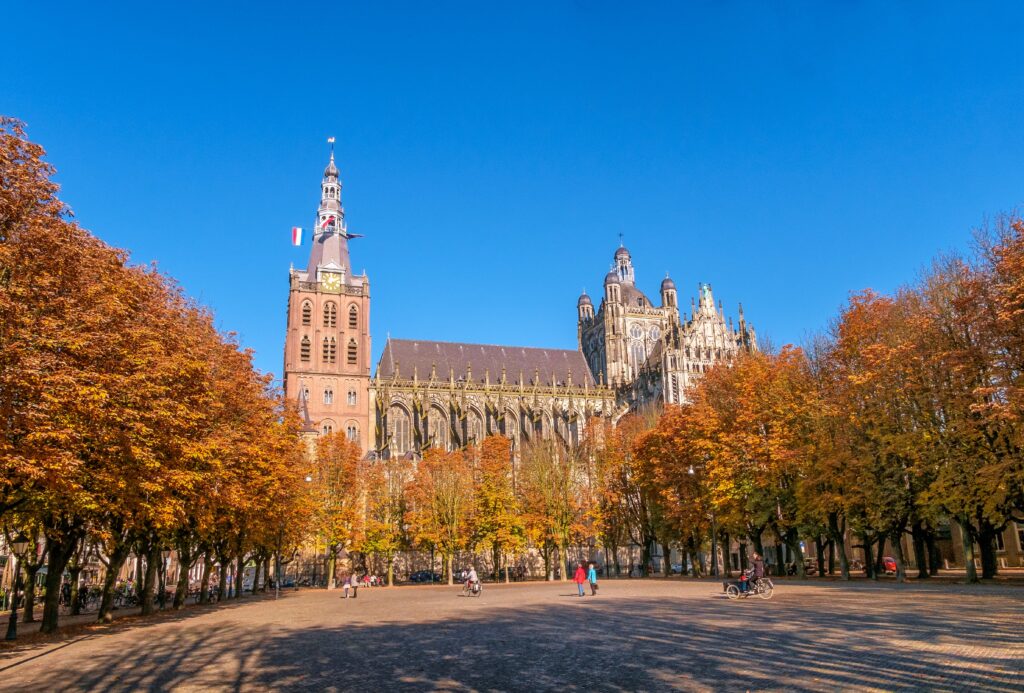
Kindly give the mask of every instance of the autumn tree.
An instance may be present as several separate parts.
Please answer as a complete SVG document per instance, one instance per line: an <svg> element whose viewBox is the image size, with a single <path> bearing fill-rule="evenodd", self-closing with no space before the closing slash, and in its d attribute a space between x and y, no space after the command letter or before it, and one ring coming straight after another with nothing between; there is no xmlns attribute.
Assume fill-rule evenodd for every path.
<svg viewBox="0 0 1024 693"><path fill-rule="evenodd" d="M418 545L435 547L441 554L444 562L448 584L453 584L453 563L455 554L466 547L471 538L470 518L474 508L473 479L472 469L461 451L448 452L437 448L429 448L419 463L406 492L408 507L406 518L415 541Z"/></svg>
<svg viewBox="0 0 1024 693"><path fill-rule="evenodd" d="M495 580L499 579L504 557L521 549L525 543L525 530L512 484L512 462L510 441L505 436L493 435L485 438L479 447L470 451L476 461L475 506L473 516L473 544L478 547L490 548ZM509 578L507 570L504 577Z"/></svg>

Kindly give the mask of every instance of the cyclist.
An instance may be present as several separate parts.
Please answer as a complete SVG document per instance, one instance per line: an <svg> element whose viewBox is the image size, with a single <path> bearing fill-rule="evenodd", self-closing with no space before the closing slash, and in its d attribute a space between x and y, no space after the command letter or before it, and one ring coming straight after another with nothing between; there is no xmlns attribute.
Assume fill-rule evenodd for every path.
<svg viewBox="0 0 1024 693"><path fill-rule="evenodd" d="M470 590L474 589L474 585L479 583L479 578L475 568L471 566L466 577L465 587Z"/></svg>
<svg viewBox="0 0 1024 693"><path fill-rule="evenodd" d="M765 574L765 568L763 559L759 553L754 552L751 567L746 571L748 575L749 580L741 580L740 585L740 590L744 592L748 591L752 583L756 583L757 580L763 578Z"/></svg>

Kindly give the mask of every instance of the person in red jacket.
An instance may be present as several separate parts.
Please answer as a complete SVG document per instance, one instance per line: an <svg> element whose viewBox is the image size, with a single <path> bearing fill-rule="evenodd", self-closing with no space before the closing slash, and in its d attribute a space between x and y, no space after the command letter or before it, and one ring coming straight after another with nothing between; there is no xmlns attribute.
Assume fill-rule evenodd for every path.
<svg viewBox="0 0 1024 693"><path fill-rule="evenodd" d="M580 597L584 597L584 584L586 581L586 573L582 565L578 563L573 580L577 585Z"/></svg>

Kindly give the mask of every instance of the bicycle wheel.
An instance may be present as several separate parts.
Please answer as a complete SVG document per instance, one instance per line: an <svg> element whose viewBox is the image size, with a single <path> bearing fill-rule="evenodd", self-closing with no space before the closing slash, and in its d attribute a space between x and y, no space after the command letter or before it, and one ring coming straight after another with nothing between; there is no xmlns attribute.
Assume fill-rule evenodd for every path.
<svg viewBox="0 0 1024 693"><path fill-rule="evenodd" d="M472 590L472 594L476 597L480 597L482 593L482 585L478 585L475 590Z"/></svg>
<svg viewBox="0 0 1024 693"><path fill-rule="evenodd" d="M767 600L772 598L774 589L773 584L770 580L764 579L759 586L759 596L763 599Z"/></svg>
<svg viewBox="0 0 1024 693"><path fill-rule="evenodd" d="M739 589L735 584L731 584L726 587L725 593L728 599L737 599L739 596Z"/></svg>

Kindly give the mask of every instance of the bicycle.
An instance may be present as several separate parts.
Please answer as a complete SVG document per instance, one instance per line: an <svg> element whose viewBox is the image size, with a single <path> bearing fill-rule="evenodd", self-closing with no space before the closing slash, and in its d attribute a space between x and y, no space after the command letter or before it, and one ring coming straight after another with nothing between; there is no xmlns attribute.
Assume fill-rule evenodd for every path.
<svg viewBox="0 0 1024 693"><path fill-rule="evenodd" d="M767 600L772 598L774 590L774 583L767 577L759 578L752 582L746 591L741 591L737 583L730 583L726 585L725 592L728 599L736 599L742 597L758 596L763 599Z"/></svg>
<svg viewBox="0 0 1024 693"><path fill-rule="evenodd" d="M462 596L467 597L471 596L478 597L482 595L482 584L478 581L470 583L464 583L462 591Z"/></svg>

